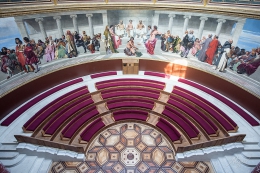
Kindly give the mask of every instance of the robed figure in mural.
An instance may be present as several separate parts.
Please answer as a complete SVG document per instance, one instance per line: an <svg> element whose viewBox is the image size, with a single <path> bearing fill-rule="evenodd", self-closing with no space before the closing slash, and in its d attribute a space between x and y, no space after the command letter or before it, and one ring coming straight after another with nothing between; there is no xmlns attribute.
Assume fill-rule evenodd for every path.
<svg viewBox="0 0 260 173"><path fill-rule="evenodd" d="M212 34L209 34L207 39L203 42L201 43L202 47L198 55L198 60L204 62L206 59L206 52L210 43L212 40Z"/></svg>
<svg viewBox="0 0 260 173"><path fill-rule="evenodd" d="M110 29L108 25L107 25L104 32L105 39L104 43L105 41L106 54L114 53L118 53L119 52L115 49L114 48L114 43L111 36L110 32L109 28Z"/></svg>
<svg viewBox="0 0 260 173"><path fill-rule="evenodd" d="M30 66L36 74L39 70L38 64L39 62L39 58L35 55L33 47L30 43L30 42L29 38L25 37L23 38L25 43L24 54L26 57L26 65L29 67Z"/></svg>
<svg viewBox="0 0 260 173"><path fill-rule="evenodd" d="M23 51L24 53L24 47L21 40L19 38L15 38L16 48L16 55L19 63L22 69L26 72L28 72L26 67L24 54Z"/></svg>
<svg viewBox="0 0 260 173"><path fill-rule="evenodd" d="M210 43L206 52L206 58L207 56L206 62L211 65L212 65L213 60L217 49L220 44L218 38L218 36L214 36L214 38Z"/></svg>
<svg viewBox="0 0 260 173"><path fill-rule="evenodd" d="M78 53L77 50L74 40L74 37L68 29L66 37L67 43L67 51L69 55L70 58L75 57L76 57Z"/></svg>
<svg viewBox="0 0 260 173"><path fill-rule="evenodd" d="M155 25L151 33L150 38L146 41L145 45L147 50L147 54L148 53L152 55L154 54L154 51L156 43L157 40L156 35L161 34L157 29L157 25L156 27Z"/></svg>

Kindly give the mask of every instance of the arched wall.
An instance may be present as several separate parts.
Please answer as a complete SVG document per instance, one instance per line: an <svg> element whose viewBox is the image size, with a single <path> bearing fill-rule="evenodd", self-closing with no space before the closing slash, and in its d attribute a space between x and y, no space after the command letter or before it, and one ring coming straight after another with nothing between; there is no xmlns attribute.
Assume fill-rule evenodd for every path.
<svg viewBox="0 0 260 173"><path fill-rule="evenodd" d="M1 108L0 117L1 119L17 107L38 94L54 86L66 81L79 77L91 74L96 73L107 71L113 71L122 70L122 59L113 59L111 60L107 60L91 62L73 66L59 70L31 81L15 89L1 98L0 101ZM260 115L259 98L234 84L226 80L208 73L201 70L190 67L173 64L168 62L151 60L139 59L139 70L146 71L152 71L171 74L172 75L179 76L197 82L210 88L226 96L239 104L250 112L260 120ZM170 63L172 69L166 69Z"/></svg>

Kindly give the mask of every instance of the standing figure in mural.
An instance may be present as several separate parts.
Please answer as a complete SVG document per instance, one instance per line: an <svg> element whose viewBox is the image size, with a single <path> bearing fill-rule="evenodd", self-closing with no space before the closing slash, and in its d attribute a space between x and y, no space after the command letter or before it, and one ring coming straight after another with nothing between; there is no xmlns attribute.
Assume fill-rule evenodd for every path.
<svg viewBox="0 0 260 173"><path fill-rule="evenodd" d="M197 56L201 48L200 40L197 38L196 37L193 48L192 49L191 53L193 56Z"/></svg>
<svg viewBox="0 0 260 173"><path fill-rule="evenodd" d="M136 32L136 33L137 38L141 37L142 39L145 32L144 29L145 31L145 27L142 21L141 19L137 25Z"/></svg>
<svg viewBox="0 0 260 173"><path fill-rule="evenodd" d="M221 54L220 52L219 57L215 64L216 66L216 70L218 70L222 72L222 70L223 72L227 64L228 58L229 58L228 55L232 56L233 52L235 51L235 47L232 46L233 40L231 39L227 41L226 41L222 47L221 50Z"/></svg>
<svg viewBox="0 0 260 173"><path fill-rule="evenodd" d="M78 53L76 47L74 40L74 37L68 29L66 37L67 43L67 51L69 55L69 58L76 57Z"/></svg>
<svg viewBox="0 0 260 173"><path fill-rule="evenodd" d="M219 43L218 36L215 35L213 39L210 43L206 52L206 62L211 65L212 65L213 59L215 55L217 49L219 45Z"/></svg>
<svg viewBox="0 0 260 173"><path fill-rule="evenodd" d="M43 55L45 54L45 51L41 43L38 41L38 43L36 45L36 54L35 52L36 55L39 59L39 64L41 64L41 59L43 59Z"/></svg>
<svg viewBox="0 0 260 173"><path fill-rule="evenodd" d="M16 57L15 50L14 49L10 50L11 49L7 49L7 54L9 58L10 59L12 64L11 65L11 70L14 71L15 69L15 68L20 70L21 71L19 64Z"/></svg>
<svg viewBox="0 0 260 173"><path fill-rule="evenodd" d="M50 44L49 42L51 41L47 40L46 43L47 44L46 47L45 51L46 61L49 62L53 60L54 60L53 53L54 55L54 48L55 50L54 44Z"/></svg>
<svg viewBox="0 0 260 173"><path fill-rule="evenodd" d="M132 20L129 20L129 24L128 24L126 29L128 38L133 37L134 31L133 33L134 26L133 28Z"/></svg>
<svg viewBox="0 0 260 173"><path fill-rule="evenodd" d="M66 43L61 39L63 38L61 38L58 43L56 47L57 47L58 55L58 59L63 58L67 58L66 51Z"/></svg>
<svg viewBox="0 0 260 173"><path fill-rule="evenodd" d="M117 27L116 34L121 38L123 38L125 34L125 25L124 25L122 20L121 20L118 25L115 26Z"/></svg>
<svg viewBox="0 0 260 173"><path fill-rule="evenodd" d="M179 53L181 45L181 38L177 35L174 39L173 48L173 52L171 53Z"/></svg>
<svg viewBox="0 0 260 173"><path fill-rule="evenodd" d="M77 31L74 32L74 37L76 42L76 46L79 47L81 47L81 45L84 49L84 53L86 53L86 47L84 43L83 39L81 35L77 33Z"/></svg>
<svg viewBox="0 0 260 173"><path fill-rule="evenodd" d="M147 28L147 32L145 35L144 33L143 40L142 40L144 44L147 40L148 38L149 40L152 30L150 25L149 24Z"/></svg>
<svg viewBox="0 0 260 173"><path fill-rule="evenodd" d="M101 34L100 33L96 35L95 34L92 40L92 44L93 44L95 50L98 51L99 51L100 45L100 40Z"/></svg>
<svg viewBox="0 0 260 173"><path fill-rule="evenodd" d="M170 31L169 29L165 35L166 39L166 45L165 43L166 49L164 50L168 52L172 47L172 45L174 41L173 37L170 32Z"/></svg>
<svg viewBox="0 0 260 173"><path fill-rule="evenodd" d="M23 38L25 43L24 54L26 57L26 63L28 67L30 66L36 74L39 70L40 70L38 66L39 59L38 58L33 51L33 47L31 46L29 38L25 37Z"/></svg>
<svg viewBox="0 0 260 173"><path fill-rule="evenodd" d="M15 38L16 48L16 55L18 59L19 64L22 70L23 69L26 73L28 72L26 66L25 67L26 63L25 64L26 60L23 51L24 53L24 47L21 40L19 38Z"/></svg>
<svg viewBox="0 0 260 173"><path fill-rule="evenodd" d="M152 55L154 54L154 51L157 39L156 36L157 35L162 34L157 30L157 26L154 26L154 27L151 33L150 38L146 41L145 45L147 50L147 54L148 53Z"/></svg>
<svg viewBox="0 0 260 173"><path fill-rule="evenodd" d="M203 42L201 43L202 47L200 51L198 56L198 60L204 62L206 59L206 52L210 43L212 40L212 34L209 34L207 39Z"/></svg>
<svg viewBox="0 0 260 173"><path fill-rule="evenodd" d="M104 32L105 39L104 44L105 44L106 54L117 53L119 52L115 49L114 48L114 44L110 33L109 26L107 25Z"/></svg>
<svg viewBox="0 0 260 173"><path fill-rule="evenodd" d="M109 30L111 35L111 37L114 43L114 48L117 49L118 49L121 44L121 40L114 32L114 27L115 26L111 25Z"/></svg>
<svg viewBox="0 0 260 173"><path fill-rule="evenodd" d="M4 46L1 50L0 59L1 57L1 70L2 72L7 74L8 75L7 78L8 80L12 75L12 71L11 69L12 63L7 54L7 48L5 47Z"/></svg>
<svg viewBox="0 0 260 173"><path fill-rule="evenodd" d="M82 39L86 47L89 43L91 43L86 41L88 41L87 38L88 37L85 31L82 32L83 36L82 34Z"/></svg>
<svg viewBox="0 0 260 173"><path fill-rule="evenodd" d="M188 55L190 50L193 46L195 40L195 36L192 34L194 33L192 29L191 31L190 29L189 34L186 34L183 40L183 46L184 48L181 54L181 57L183 57L187 58Z"/></svg>

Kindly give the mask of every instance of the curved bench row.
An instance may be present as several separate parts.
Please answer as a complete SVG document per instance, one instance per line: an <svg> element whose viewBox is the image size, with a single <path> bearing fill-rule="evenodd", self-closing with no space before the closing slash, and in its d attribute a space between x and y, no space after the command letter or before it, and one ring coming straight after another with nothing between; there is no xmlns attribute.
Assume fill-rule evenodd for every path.
<svg viewBox="0 0 260 173"><path fill-rule="evenodd" d="M83 79L82 78L78 78L71 81L64 83L49 90L39 95L22 106L14 112L0 124L3 126L7 126L11 124L11 123L23 113L31 107L40 101L54 93L60 90L75 84L83 81Z"/></svg>
<svg viewBox="0 0 260 173"><path fill-rule="evenodd" d="M188 80L180 78L178 81L194 87L203 91L216 98L224 103L235 111L241 116L250 124L253 126L257 126L260 124L257 121L246 112L238 106L226 98L215 92L205 87Z"/></svg>

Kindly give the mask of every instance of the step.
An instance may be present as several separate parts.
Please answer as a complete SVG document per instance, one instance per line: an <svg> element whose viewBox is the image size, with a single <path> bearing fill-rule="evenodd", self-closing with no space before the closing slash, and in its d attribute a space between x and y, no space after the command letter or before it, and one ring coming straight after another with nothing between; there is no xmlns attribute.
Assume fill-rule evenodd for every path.
<svg viewBox="0 0 260 173"><path fill-rule="evenodd" d="M5 160L6 159L0 159L0 162L6 167L11 167L16 165L20 163L26 156L25 154L19 154L18 156L13 159L9 159Z"/></svg>
<svg viewBox="0 0 260 173"><path fill-rule="evenodd" d="M229 163L230 167L232 168L233 172L238 173L251 173L254 168L255 167L249 167L243 164L234 156L225 156L225 157Z"/></svg>
<svg viewBox="0 0 260 173"><path fill-rule="evenodd" d="M244 146L244 150L249 151L260 151L260 146L257 144L247 144L245 145Z"/></svg>
<svg viewBox="0 0 260 173"><path fill-rule="evenodd" d="M0 151L16 151L16 146L19 144L1 144L0 147Z"/></svg>
<svg viewBox="0 0 260 173"><path fill-rule="evenodd" d="M255 151L245 151L241 153L247 158L250 159L260 159L260 150L259 152Z"/></svg>
<svg viewBox="0 0 260 173"><path fill-rule="evenodd" d="M234 154L234 155L241 163L247 165L245 166L254 167L260 162L260 159L249 159L244 156L241 154Z"/></svg>
<svg viewBox="0 0 260 173"><path fill-rule="evenodd" d="M32 167L33 168L31 168L29 173L37 173L41 167L43 162L45 159L43 158L37 158L34 163Z"/></svg>
<svg viewBox="0 0 260 173"><path fill-rule="evenodd" d="M35 162L37 158L37 156L26 156L20 163L10 168L9 169L11 173L29 173ZM35 173L37 173L36 171Z"/></svg>
<svg viewBox="0 0 260 173"><path fill-rule="evenodd" d="M47 159L43 161L40 168L37 173L44 173L48 172L52 164L52 160L48 159Z"/></svg>
<svg viewBox="0 0 260 173"><path fill-rule="evenodd" d="M221 164L218 159L211 159L211 161L210 161L213 168L214 168L214 172L217 173L225 173L225 172Z"/></svg>
<svg viewBox="0 0 260 173"><path fill-rule="evenodd" d="M4 151L0 151L0 159L12 159L19 155L19 153L17 152L12 152Z"/></svg>
<svg viewBox="0 0 260 173"><path fill-rule="evenodd" d="M225 171L225 173L233 173L232 169L231 169L230 165L225 157L219 157L218 159L220 163L222 166L222 167Z"/></svg>

